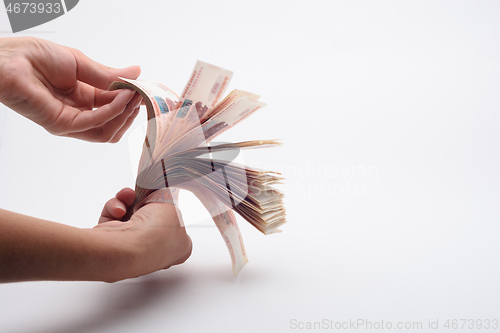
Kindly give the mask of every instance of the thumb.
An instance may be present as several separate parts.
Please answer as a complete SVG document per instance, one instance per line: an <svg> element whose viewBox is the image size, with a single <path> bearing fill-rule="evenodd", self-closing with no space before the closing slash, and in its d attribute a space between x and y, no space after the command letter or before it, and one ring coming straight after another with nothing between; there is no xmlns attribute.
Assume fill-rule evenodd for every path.
<svg viewBox="0 0 500 333"><path fill-rule="evenodd" d="M89 58L80 51L75 49L71 49L77 63L77 79L99 89L107 90L110 84L114 81L118 80L119 77L123 77L131 79L135 79L139 77L141 71L139 66L132 66L121 69L116 69L105 66Z"/></svg>
<svg viewBox="0 0 500 333"><path fill-rule="evenodd" d="M134 80L138 78L140 76L141 70L139 66L130 66L125 68L119 69L110 69L113 80L114 81L118 80L120 76L121 77Z"/></svg>

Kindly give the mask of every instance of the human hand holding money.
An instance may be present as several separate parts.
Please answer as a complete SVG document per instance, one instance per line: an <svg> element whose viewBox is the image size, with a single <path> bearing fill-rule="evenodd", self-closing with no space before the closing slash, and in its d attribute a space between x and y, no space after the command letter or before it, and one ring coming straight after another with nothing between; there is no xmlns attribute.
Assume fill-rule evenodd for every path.
<svg viewBox="0 0 500 333"><path fill-rule="evenodd" d="M125 88L139 92L144 100L148 111L148 127L138 171L135 203L131 206L123 220L130 218L138 207L150 200L170 202L174 202L179 189L183 189L193 192L208 210L226 243L232 260L233 271L235 276L248 261L242 239L233 210L264 234L280 232L279 227L286 222L283 201L283 194L271 185L281 182L282 178L279 173L252 168L235 163L229 156L237 154L240 150L281 145L277 140L265 140L216 145L210 144L212 140L266 105L259 100L258 95L240 90L233 90L225 99L221 99L232 75L230 71L202 62L198 61L186 87L180 97L162 84L146 81L124 79L123 82L115 82L110 86L110 90Z"/></svg>
<svg viewBox="0 0 500 333"><path fill-rule="evenodd" d="M135 192L129 188L125 188L117 193L115 198L110 199L104 206L98 225L94 227L95 231L106 233L107 240L111 243L115 238L118 245L125 248L118 252L126 256L128 260L117 260L117 262L124 262L128 263L111 271L122 279L140 276L173 266L185 262L191 254L192 246L190 237L186 233L180 212L173 204L153 202L146 204L136 211L127 222L120 221L126 211L127 207L133 204L135 197Z"/></svg>
<svg viewBox="0 0 500 333"><path fill-rule="evenodd" d="M120 69L112 69L90 59L78 50L34 37L20 37L16 38L0 38L0 102L27 118L42 126L49 132L56 135L71 137L93 142L118 142L133 122L139 111L141 97L132 91L105 92L109 85L120 77L135 79L140 75L140 68L136 66Z"/></svg>

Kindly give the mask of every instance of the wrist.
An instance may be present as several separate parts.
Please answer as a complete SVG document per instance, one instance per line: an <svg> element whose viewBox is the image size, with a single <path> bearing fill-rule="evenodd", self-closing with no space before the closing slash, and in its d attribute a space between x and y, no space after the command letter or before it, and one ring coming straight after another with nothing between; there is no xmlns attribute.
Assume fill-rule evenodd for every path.
<svg viewBox="0 0 500 333"><path fill-rule="evenodd" d="M86 230L90 233L89 237L93 239L90 249L94 251L95 265L94 271L96 275L89 277L89 280L108 282L114 282L139 276L138 272L141 261L137 245L128 237L128 233L123 230L115 230L116 228L95 228Z"/></svg>

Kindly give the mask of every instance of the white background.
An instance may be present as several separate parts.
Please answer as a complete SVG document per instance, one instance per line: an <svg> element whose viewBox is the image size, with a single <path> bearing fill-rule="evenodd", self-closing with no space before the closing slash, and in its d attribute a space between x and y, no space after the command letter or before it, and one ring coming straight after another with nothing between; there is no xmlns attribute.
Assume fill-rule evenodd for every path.
<svg viewBox="0 0 500 333"><path fill-rule="evenodd" d="M74 9L58 19L17 35L31 35L77 48L96 60L114 68L141 64L142 78L159 81L180 93L198 58L236 72L229 89L237 88L259 93L268 106L219 139L224 141L282 138L285 147L243 155L247 164L282 170L287 178L286 199L288 221L281 234L264 236L240 218L240 225L250 261L237 277L233 276L225 244L198 204L182 205L194 246L192 257L183 265L145 277L113 284L76 282L43 282L0 285L0 332L9 332L277 332L301 331L292 324L326 320L340 323L363 319L375 323L422 322L422 332L427 331L429 320L443 326L448 319L500 319L500 275L499 210L500 2L494 1L112 1L82 0ZM134 163L130 160L128 136L116 145L94 144L53 136L8 109L0 152L0 207L30 215L80 227L93 227L105 202L121 188L134 185ZM0 11L0 28L3 37L12 37L5 12Z"/></svg>

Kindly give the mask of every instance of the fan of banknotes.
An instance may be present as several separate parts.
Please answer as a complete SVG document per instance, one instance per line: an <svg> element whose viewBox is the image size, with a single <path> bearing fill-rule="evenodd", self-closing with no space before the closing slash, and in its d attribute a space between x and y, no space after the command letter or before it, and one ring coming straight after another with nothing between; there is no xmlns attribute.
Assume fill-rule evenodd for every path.
<svg viewBox="0 0 500 333"><path fill-rule="evenodd" d="M234 90L222 99L223 95L232 76L232 72L204 62L198 61L189 80L180 97L161 83L139 80L126 80L113 82L109 89L132 89L141 94L146 104L148 115L148 126L136 182L136 196L134 205L129 208L124 220L128 220L137 209L149 202L166 202L177 204L179 190L184 189L194 193L211 215L225 242L231 256L233 272L236 275L248 261L241 234L233 210L264 234L280 232L279 227L286 222L282 192L271 185L281 182L283 178L279 173L250 167L236 163L233 159L244 149L272 147L280 145L278 140L263 140L234 143L215 143L213 139L266 105L258 100L260 96L241 90Z"/></svg>

